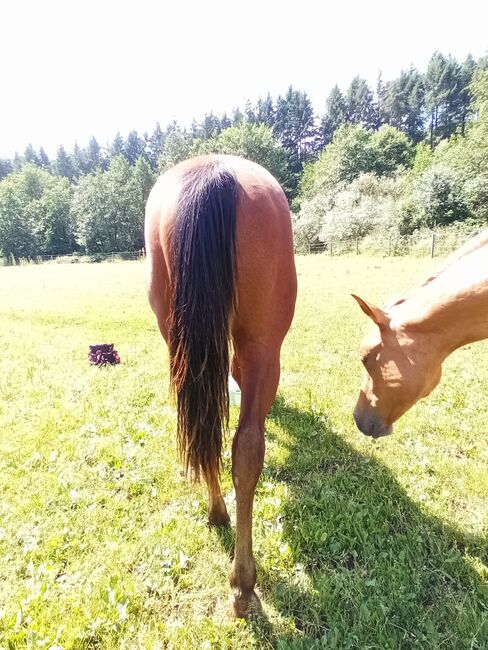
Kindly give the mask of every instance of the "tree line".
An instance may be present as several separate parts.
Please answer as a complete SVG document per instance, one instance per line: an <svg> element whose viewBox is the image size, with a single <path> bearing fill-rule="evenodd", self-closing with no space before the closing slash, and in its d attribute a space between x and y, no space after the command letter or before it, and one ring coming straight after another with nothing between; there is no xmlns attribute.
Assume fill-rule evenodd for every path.
<svg viewBox="0 0 488 650"><path fill-rule="evenodd" d="M92 252L130 250L142 247L142 227L145 200L157 174L190 155L213 152L232 153L250 158L266 167L280 180L297 216L296 223L299 239L308 227L301 227L308 221L319 221L336 208L338 194L363 174L392 178L412 168L429 167L444 143L467 138L471 125L479 121L481 109L474 88L486 69L486 59L475 60L470 56L461 63L436 51L423 74L413 68L402 71L396 79L384 82L380 74L374 91L361 77L355 77L343 93L337 85L330 91L323 115L317 115L306 92L290 88L274 100L270 94L233 111L231 115L206 114L202 122L183 127L174 121L163 129L158 123L151 134L132 131L124 139L119 132L110 144L103 148L93 136L85 148L76 144L71 152L60 146L51 161L42 147L37 151L29 144L22 155L0 161L0 249L4 257L31 257L44 254L59 255L75 251ZM415 227L417 216L412 206L403 210L403 228ZM473 215L469 207L453 209L459 219ZM311 228L310 237L319 239L319 230ZM455 182L450 177L451 189L447 193L454 191Z"/></svg>

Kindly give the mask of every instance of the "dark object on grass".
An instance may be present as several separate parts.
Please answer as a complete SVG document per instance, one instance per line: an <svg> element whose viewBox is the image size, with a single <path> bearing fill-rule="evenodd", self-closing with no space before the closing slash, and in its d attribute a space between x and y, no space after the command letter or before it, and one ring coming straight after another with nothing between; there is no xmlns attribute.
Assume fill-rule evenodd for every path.
<svg viewBox="0 0 488 650"><path fill-rule="evenodd" d="M115 365L120 363L120 358L116 350L114 350L114 344L98 344L98 345L89 345L90 350L88 357L90 364L99 366L103 366L108 364Z"/></svg>

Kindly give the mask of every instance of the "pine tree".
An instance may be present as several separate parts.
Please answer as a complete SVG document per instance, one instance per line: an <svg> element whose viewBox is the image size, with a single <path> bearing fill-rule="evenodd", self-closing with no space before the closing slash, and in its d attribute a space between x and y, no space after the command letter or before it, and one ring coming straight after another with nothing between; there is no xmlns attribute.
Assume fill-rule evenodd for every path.
<svg viewBox="0 0 488 650"><path fill-rule="evenodd" d="M98 169L106 169L105 161L102 150L100 146L95 137L92 137L89 142L86 152L86 165L88 173L92 172Z"/></svg>
<svg viewBox="0 0 488 650"><path fill-rule="evenodd" d="M200 126L200 130L201 136L205 139L211 138L221 132L220 119L212 113L205 114L203 122Z"/></svg>
<svg viewBox="0 0 488 650"><path fill-rule="evenodd" d="M435 52L431 58L428 65L425 77L426 101L426 107L429 117L429 137L431 149L433 148L436 139L441 135L442 113L444 109L448 93L448 85L446 81L449 76L447 59L439 52Z"/></svg>
<svg viewBox="0 0 488 650"><path fill-rule="evenodd" d="M243 114L239 108L237 108L233 110L232 120L232 124L233 126L237 126L241 124L244 118Z"/></svg>
<svg viewBox="0 0 488 650"><path fill-rule="evenodd" d="M294 171L299 173L304 163L313 151L316 133L313 109L310 100L305 92L297 91L290 86L285 97L279 96L276 103L276 110L274 132L277 138L290 153L290 163Z"/></svg>
<svg viewBox="0 0 488 650"><path fill-rule="evenodd" d="M61 144L57 151L56 159L54 163L54 168L56 173L60 176L62 176L72 180L75 178L75 172L74 167L72 161L70 157L66 152L63 146Z"/></svg>
<svg viewBox="0 0 488 650"><path fill-rule="evenodd" d="M109 154L110 158L118 156L124 153L124 141L120 133L121 132L117 132L112 143L109 148Z"/></svg>
<svg viewBox="0 0 488 650"><path fill-rule="evenodd" d="M250 100L246 100L245 107L245 114L247 121L251 124L256 124L258 121L258 119L251 102Z"/></svg>
<svg viewBox="0 0 488 650"><path fill-rule="evenodd" d="M39 166L39 160L38 156L33 147L31 143L29 143L24 152L24 159L26 163L29 163L34 164Z"/></svg>
<svg viewBox="0 0 488 650"><path fill-rule="evenodd" d="M460 79L458 93L455 104L456 122L460 126L462 135L464 136L467 121L472 114L472 94L470 88L474 73L476 69L476 63L473 57L469 54L463 64L459 73Z"/></svg>
<svg viewBox="0 0 488 650"><path fill-rule="evenodd" d="M275 123L275 110L270 92L269 91L265 100L259 98L257 104L257 119L258 123L262 123L269 127L269 128L273 128Z"/></svg>
<svg viewBox="0 0 488 650"><path fill-rule="evenodd" d="M221 129L222 130L224 130L231 127L232 125L232 121L228 118L227 113L224 113L220 119Z"/></svg>
<svg viewBox="0 0 488 650"><path fill-rule="evenodd" d="M346 100L348 121L353 124L358 124L363 126L368 129L374 129L377 122L373 94L368 86L366 81L357 75L352 81L350 86L346 94Z"/></svg>
<svg viewBox="0 0 488 650"><path fill-rule="evenodd" d="M148 157L149 163L152 169L156 171L159 157L162 151L164 143L164 136L160 126L159 122L157 122L153 132L149 137L146 148L148 153Z"/></svg>
<svg viewBox="0 0 488 650"><path fill-rule="evenodd" d="M136 162L139 157L145 155L145 145L144 141L140 138L136 130L131 130L128 135L124 148L123 152L125 157L131 165L135 165Z"/></svg>
<svg viewBox="0 0 488 650"><path fill-rule="evenodd" d="M326 101L326 112L321 121L320 131L321 141L321 148L332 142L333 136L338 127L347 121L347 106L343 95L338 86L336 85L331 91Z"/></svg>
<svg viewBox="0 0 488 650"><path fill-rule="evenodd" d="M18 152L15 152L12 161L12 165L13 171L17 171L21 169L21 168L24 163L22 156L20 156Z"/></svg>
<svg viewBox="0 0 488 650"><path fill-rule="evenodd" d="M376 89L376 121L375 128L379 129L381 125L388 123L388 115L386 111L386 104L387 90L380 71L378 75Z"/></svg>
<svg viewBox="0 0 488 650"><path fill-rule="evenodd" d="M424 88L423 77L412 67L407 71L402 71L399 77L386 85L384 108L385 121L390 125L404 132L408 137L417 143L423 137L424 129Z"/></svg>
<svg viewBox="0 0 488 650"><path fill-rule="evenodd" d="M0 180L4 178L8 175L13 172L13 168L12 161L11 161L7 159L0 159Z"/></svg>
<svg viewBox="0 0 488 650"><path fill-rule="evenodd" d="M39 164L39 166L46 169L50 167L50 161L48 156L42 146L39 150L38 158Z"/></svg>
<svg viewBox="0 0 488 650"><path fill-rule="evenodd" d="M74 170L74 177L77 179L88 171L88 167L86 159L86 152L82 150L79 146L77 142L75 142L72 154L72 162Z"/></svg>

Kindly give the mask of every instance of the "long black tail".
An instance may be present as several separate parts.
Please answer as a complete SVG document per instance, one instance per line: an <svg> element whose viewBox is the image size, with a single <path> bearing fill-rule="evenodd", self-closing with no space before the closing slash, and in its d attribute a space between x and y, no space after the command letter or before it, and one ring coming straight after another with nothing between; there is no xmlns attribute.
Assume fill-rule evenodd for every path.
<svg viewBox="0 0 488 650"><path fill-rule="evenodd" d="M218 476L222 463L221 455L223 430L228 427L229 403L227 381L229 369L229 319L235 306L237 181L233 172L228 170L220 160L213 160L188 172L184 179L179 199L171 246L172 266L171 309L169 333L170 368L171 384L177 400L177 423L178 449L186 470L191 468L197 480L203 472L207 480Z"/></svg>

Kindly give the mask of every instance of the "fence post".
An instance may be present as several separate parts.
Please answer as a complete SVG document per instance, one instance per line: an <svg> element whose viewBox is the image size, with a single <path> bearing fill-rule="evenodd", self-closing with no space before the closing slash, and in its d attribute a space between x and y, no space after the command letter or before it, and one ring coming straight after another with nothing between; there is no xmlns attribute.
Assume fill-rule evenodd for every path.
<svg viewBox="0 0 488 650"><path fill-rule="evenodd" d="M432 232L431 252L431 258L434 258L435 252L435 231Z"/></svg>
<svg viewBox="0 0 488 650"><path fill-rule="evenodd" d="M333 255L332 240L331 238L330 243L330 256L332 257Z"/></svg>
<svg viewBox="0 0 488 650"><path fill-rule="evenodd" d="M359 255L359 240L360 239L356 238L356 255Z"/></svg>

